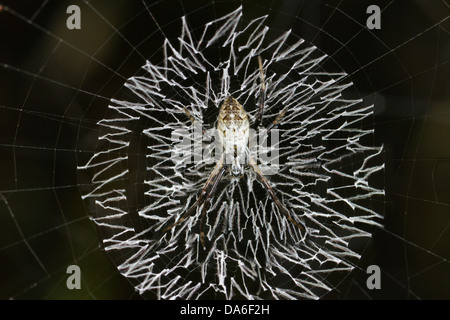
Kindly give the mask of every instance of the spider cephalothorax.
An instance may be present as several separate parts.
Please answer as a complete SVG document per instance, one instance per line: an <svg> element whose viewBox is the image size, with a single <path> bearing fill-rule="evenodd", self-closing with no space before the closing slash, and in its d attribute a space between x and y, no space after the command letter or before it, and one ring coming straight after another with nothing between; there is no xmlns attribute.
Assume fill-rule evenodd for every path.
<svg viewBox="0 0 450 320"><path fill-rule="evenodd" d="M300 230L305 231L304 227L294 219L290 212L280 200L257 164L256 160L252 158L248 149L250 126L249 118L243 106L232 96L228 96L221 105L217 121L217 129L221 147L221 155L214 168L208 178L199 196L193 205L174 223L163 229L163 234L184 221L196 210L196 208L202 205L202 214L200 226L200 241L203 247L205 247L204 234L204 225L206 213L209 205L210 200L213 196L227 168L230 168L230 174L235 177L241 177L244 173L244 169L247 165L254 171L282 214ZM264 109L265 91L266 87L264 79L263 65L260 57L258 57L259 67L261 79L259 102L259 108L253 124L257 128L261 122ZM267 128L265 131L266 135L276 124L278 124L285 114L287 110L283 109ZM183 109L193 124L197 122L187 109Z"/></svg>

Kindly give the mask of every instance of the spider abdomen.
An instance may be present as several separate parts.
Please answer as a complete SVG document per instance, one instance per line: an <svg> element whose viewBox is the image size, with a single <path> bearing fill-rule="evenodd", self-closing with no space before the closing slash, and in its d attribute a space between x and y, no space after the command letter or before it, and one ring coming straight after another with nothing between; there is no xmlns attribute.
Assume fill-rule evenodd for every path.
<svg viewBox="0 0 450 320"><path fill-rule="evenodd" d="M246 163L246 156L248 144L250 127L248 117L242 105L234 98L230 96L225 100L221 106L218 118L217 127L219 137L224 155L225 164L230 166L231 173L236 176L242 176L244 167Z"/></svg>

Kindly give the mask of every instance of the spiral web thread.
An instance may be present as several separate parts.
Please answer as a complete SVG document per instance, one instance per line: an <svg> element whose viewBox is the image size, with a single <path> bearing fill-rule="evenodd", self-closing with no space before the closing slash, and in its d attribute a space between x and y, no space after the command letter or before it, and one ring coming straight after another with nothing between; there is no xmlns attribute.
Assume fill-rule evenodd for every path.
<svg viewBox="0 0 450 320"><path fill-rule="evenodd" d="M363 106L361 100L345 98L342 92L352 87L345 72L326 73L320 66L328 57L287 31L271 39L269 29L264 24L267 16L244 22L242 7L234 11L205 25L200 37L196 41L185 17L181 18L182 28L180 37L174 41L166 40L162 48L164 59L158 66L147 60L143 75L132 77L124 84L129 95L137 101L111 100L109 116L98 123L105 132L99 139L99 148L89 161L78 169L92 172L92 189L83 196L96 206L97 214L93 219L102 232L104 249L121 257L117 264L121 273L132 281L141 294L152 292L162 299L199 299L204 297L237 298L316 299L334 288L328 277L334 273L349 274L361 256L348 244L355 239L371 239L370 227L380 227L382 218L371 206L371 198L385 194L382 189L371 186L368 179L383 171L382 146L369 146L365 143L373 134L373 130L363 128L363 122L372 115L373 106ZM215 164L208 143L202 143L198 128L213 128L221 102L230 95L239 100L253 120L256 113L260 84L260 76L256 61L258 56L263 57L267 86L263 124L268 125L284 107L287 111L278 127L279 141L262 141L259 155L277 151L275 174L267 177L279 198L295 217L306 226L306 236L281 214L250 168L240 180L224 178L212 200L206 216L206 249L201 248L198 233L201 217L201 204L190 218L163 235L161 230L179 219L196 200ZM130 174L128 154L134 123L143 118L148 125L140 134L147 142L146 158L147 164L144 183L146 202L137 211L142 228L136 228L128 208L126 182ZM194 124L187 118L185 107L195 119ZM187 158L174 157L174 154L189 154ZM177 143L183 138L190 144ZM260 160L261 168L268 164ZM270 70L284 70L281 74Z"/></svg>

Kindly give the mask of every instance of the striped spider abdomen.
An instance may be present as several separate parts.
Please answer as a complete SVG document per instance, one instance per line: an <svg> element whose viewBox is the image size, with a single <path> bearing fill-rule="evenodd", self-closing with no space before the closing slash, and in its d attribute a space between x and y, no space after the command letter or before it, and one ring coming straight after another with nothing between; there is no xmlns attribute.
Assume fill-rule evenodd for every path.
<svg viewBox="0 0 450 320"><path fill-rule="evenodd" d="M244 167L247 162L247 157L249 134L250 126L247 114L242 105L233 97L229 96L222 104L219 112L217 126L218 134L222 148L222 152L224 156L225 165L230 166L230 171L232 175L237 177L244 175Z"/></svg>

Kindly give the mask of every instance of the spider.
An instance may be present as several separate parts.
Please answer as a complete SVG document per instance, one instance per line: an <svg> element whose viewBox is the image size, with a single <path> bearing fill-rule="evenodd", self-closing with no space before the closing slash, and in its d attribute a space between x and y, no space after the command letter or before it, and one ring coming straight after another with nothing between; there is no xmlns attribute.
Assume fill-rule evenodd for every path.
<svg viewBox="0 0 450 320"><path fill-rule="evenodd" d="M289 211L278 198L275 192L254 159L250 154L248 146L250 126L249 117L241 104L233 96L228 96L221 105L217 121L217 128L219 139L222 149L221 156L214 167L194 204L174 223L162 230L164 234L187 219L199 206L203 205L201 213L200 234L200 241L203 248L205 248L204 230L205 218L209 203L227 169L232 177L239 178L244 175L244 169L248 167L252 168L278 208L281 213L285 215L290 222L303 232L305 228L293 218ZM255 117L254 126L257 127L261 124L264 111L265 92L266 88L262 61L260 56L258 56L259 71L261 80L259 97L258 102L259 108ZM286 112L286 107L277 116L265 131L265 135L283 118ZM183 109L194 125L195 119L186 108Z"/></svg>

